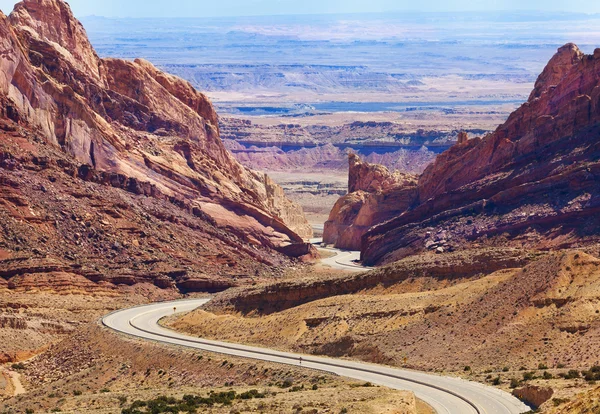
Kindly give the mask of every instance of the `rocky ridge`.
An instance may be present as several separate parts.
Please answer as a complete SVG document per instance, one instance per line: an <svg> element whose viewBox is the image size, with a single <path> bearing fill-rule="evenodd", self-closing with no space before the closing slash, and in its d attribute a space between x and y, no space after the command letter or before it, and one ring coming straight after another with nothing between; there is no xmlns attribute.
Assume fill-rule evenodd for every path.
<svg viewBox="0 0 600 414"><path fill-rule="evenodd" d="M600 170L600 151L597 138L600 128L600 48L591 55L585 55L574 44L567 44L559 49L540 76L529 99L492 133L483 138L463 139L436 159L418 179L416 201L395 217L370 229L362 238L362 259L369 265L394 261L406 256L430 249L438 249L442 240L445 246L441 251L467 248L479 245L500 246L515 246L539 249L552 249L587 245L598 241L598 197L597 176Z"/></svg>
<svg viewBox="0 0 600 414"><path fill-rule="evenodd" d="M286 256L309 257L315 253L302 239L313 235L300 207L286 198L281 189L265 175L243 168L228 152L220 139L217 115L208 99L185 81L162 72L145 60L100 59L89 42L83 26L74 18L68 5L60 0L26 0L17 4L9 18L0 13L0 46L4 52L0 61L0 211L3 218L0 235L0 269L20 268L8 275L10 288L16 286L13 277L59 271L73 278L80 276L97 283L109 278L116 283L134 284L149 279L162 287L177 287L184 290L218 290L236 283L230 277L270 274L268 267L286 262ZM44 264L38 267L26 264L32 258ZM217 265L214 278L205 275Z"/></svg>
<svg viewBox="0 0 600 414"><path fill-rule="evenodd" d="M336 202L324 227L323 241L338 248L350 250L360 250L362 237L373 225L387 220L400 214L412 205L417 197L417 179L415 175L401 173L397 171L392 173L386 167L361 161L357 155L349 154L349 173L348 194L342 197Z"/></svg>

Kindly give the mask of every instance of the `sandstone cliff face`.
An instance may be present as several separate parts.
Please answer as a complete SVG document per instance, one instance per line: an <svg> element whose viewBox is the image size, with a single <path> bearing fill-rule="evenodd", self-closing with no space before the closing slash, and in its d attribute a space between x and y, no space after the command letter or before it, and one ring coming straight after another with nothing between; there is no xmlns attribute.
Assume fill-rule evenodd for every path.
<svg viewBox="0 0 600 414"><path fill-rule="evenodd" d="M217 115L207 98L181 79L161 72L148 62L141 60L132 62L113 59L100 59L89 42L82 26L73 16L67 4L59 0L27 0L18 4L8 19L2 18L2 37L8 55L2 65L3 82L0 89L14 104L15 109L27 123L40 128L47 140L61 147L80 162L99 170L116 172L156 185L162 192L191 200L201 208L204 203L228 204L229 214L249 216L260 222L261 241L275 247L300 240L294 229L309 237L302 211L274 189L273 183L239 165L224 147L219 136ZM287 227L285 218L294 224ZM276 236L270 227L280 234Z"/></svg>
<svg viewBox="0 0 600 414"><path fill-rule="evenodd" d="M424 250L441 247L440 252L478 245L513 245L544 249L583 245L596 242L600 236L597 212L600 205L597 178L600 171L598 137L600 130L600 48L592 55L584 55L573 43L561 47L540 76L529 99L493 133L483 138L465 139L438 157L419 178L417 203L397 217L372 229L364 236L362 249L364 262L371 264L393 261Z"/></svg>
<svg viewBox="0 0 600 414"><path fill-rule="evenodd" d="M387 220L405 211L416 199L416 176L397 172L392 173L384 166L362 162L356 154L349 154L349 179L348 194L337 201L330 214L329 219L325 224L323 239L325 243L334 245L338 248L352 250L360 250L362 236L374 225Z"/></svg>
<svg viewBox="0 0 600 414"><path fill-rule="evenodd" d="M285 261L278 252L298 256L311 256L314 250L301 239L313 235L300 207L288 200L281 189L266 176L243 168L226 150L219 136L218 117L208 99L183 80L162 72L145 60L129 61L99 58L90 43L83 27L73 16L68 5L60 0L26 0L16 5L9 18L0 13L0 83L1 115L0 182L5 197L0 202L3 217L23 218L45 223L43 216L52 216L61 209L50 200L47 204L38 204L32 182L48 190L50 184L56 184L53 192L68 191L78 194L94 193L95 204L75 206L74 216L94 215L105 201L107 211L119 210L111 207L123 192L152 199L139 202L151 210L166 202L175 210L170 214L160 214L162 219L171 219L167 227L185 222L189 231L174 230L166 232L176 238L186 233L187 242L218 237L223 254L233 249L245 257L263 264ZM130 214L116 213L110 219L136 221L141 212L131 204ZM204 270L199 269L200 276L188 271L187 286L201 285L205 279ZM19 243L5 238L3 244L6 251L19 247ZM138 223L129 227L148 235L149 228ZM113 190L101 190L97 186L108 186ZM218 256L218 248L207 248ZM223 266L233 265L228 259ZM265 254L254 254L261 249Z"/></svg>

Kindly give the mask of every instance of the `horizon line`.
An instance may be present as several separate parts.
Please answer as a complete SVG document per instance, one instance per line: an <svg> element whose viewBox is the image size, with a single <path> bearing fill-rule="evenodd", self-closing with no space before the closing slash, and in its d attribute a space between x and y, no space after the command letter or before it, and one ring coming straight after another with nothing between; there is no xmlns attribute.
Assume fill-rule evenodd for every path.
<svg viewBox="0 0 600 414"><path fill-rule="evenodd" d="M350 15L354 16L361 15L409 14L437 15L444 14L450 15L457 14L477 14L481 15L500 14L522 14L559 15L589 17L600 17L600 12L592 13L568 11L566 10L546 11L537 9L523 9L517 10L500 9L496 10L468 10L446 11L397 10L370 12L333 12L311 13L285 13L263 14L237 15L173 16L159 17L161 16L109 16L92 14L84 15L78 18L130 19L158 19L162 20L175 19L216 19L239 18L262 17L287 17L310 16L339 16Z"/></svg>

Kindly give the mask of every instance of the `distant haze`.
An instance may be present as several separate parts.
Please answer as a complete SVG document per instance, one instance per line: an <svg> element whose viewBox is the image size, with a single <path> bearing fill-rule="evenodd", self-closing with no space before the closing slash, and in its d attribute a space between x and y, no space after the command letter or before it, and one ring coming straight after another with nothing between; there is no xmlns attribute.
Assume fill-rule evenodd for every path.
<svg viewBox="0 0 600 414"><path fill-rule="evenodd" d="M567 11L578 13L600 13L600 2L587 0L572 0L567 3L563 0L430 0L416 2L409 0L251 0L231 0L209 1L185 0L104 0L100 1L80 0L70 0L70 5L78 17L92 15L111 17L183 17L246 16L286 14L351 13L385 12L394 11L452 12L461 11L510 11L531 10L549 12ZM13 0L0 0L0 9L8 15L17 1Z"/></svg>

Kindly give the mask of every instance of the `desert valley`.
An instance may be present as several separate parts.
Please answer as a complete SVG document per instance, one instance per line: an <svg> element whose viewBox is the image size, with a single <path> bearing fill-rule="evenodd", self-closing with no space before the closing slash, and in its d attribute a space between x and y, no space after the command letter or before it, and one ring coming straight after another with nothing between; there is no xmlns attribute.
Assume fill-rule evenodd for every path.
<svg viewBox="0 0 600 414"><path fill-rule="evenodd" d="M0 413L281 413L514 414L530 412L578 414L600 412L600 139L600 36L595 32L600 16L580 14L486 14L318 15L204 19L78 18L63 0L23 0L0 21Z"/></svg>

